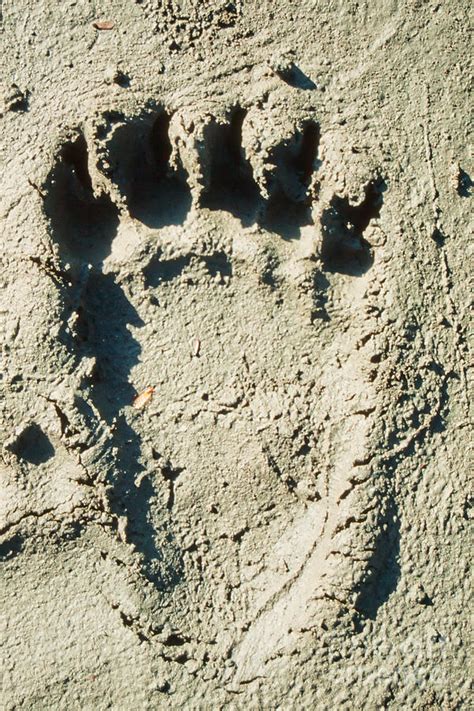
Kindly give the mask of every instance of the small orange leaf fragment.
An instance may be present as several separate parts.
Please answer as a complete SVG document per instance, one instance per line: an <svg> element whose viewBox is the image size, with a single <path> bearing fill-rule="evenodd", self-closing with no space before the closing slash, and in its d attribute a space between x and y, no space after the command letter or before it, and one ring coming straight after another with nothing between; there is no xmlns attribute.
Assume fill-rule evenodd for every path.
<svg viewBox="0 0 474 711"><path fill-rule="evenodd" d="M115 25L115 21L95 21L92 23L94 28L98 30L109 30L113 29Z"/></svg>
<svg viewBox="0 0 474 711"><path fill-rule="evenodd" d="M136 409L140 409L144 407L148 402L151 398L155 390L154 386L148 386L140 393L136 396L131 405Z"/></svg>

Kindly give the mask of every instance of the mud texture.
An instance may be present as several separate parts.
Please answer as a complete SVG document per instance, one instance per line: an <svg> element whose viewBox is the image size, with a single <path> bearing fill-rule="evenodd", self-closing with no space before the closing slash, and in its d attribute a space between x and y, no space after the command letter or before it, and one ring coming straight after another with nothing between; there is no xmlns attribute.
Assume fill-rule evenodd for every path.
<svg viewBox="0 0 474 711"><path fill-rule="evenodd" d="M457 0L310 1L134 0L42 2L5 0L1 6L1 286L2 364L0 487L0 533L3 672L2 701L4 709L467 709L471 707L469 668L470 519L468 374L469 242L473 164L468 152L468 4Z"/></svg>

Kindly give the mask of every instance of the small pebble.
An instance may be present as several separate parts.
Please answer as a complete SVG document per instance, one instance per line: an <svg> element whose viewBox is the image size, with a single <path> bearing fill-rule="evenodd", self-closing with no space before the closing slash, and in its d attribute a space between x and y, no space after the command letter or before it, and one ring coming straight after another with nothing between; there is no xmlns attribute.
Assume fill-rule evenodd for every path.
<svg viewBox="0 0 474 711"><path fill-rule="evenodd" d="M116 24L112 21L95 21L92 23L94 28L98 30L112 30Z"/></svg>

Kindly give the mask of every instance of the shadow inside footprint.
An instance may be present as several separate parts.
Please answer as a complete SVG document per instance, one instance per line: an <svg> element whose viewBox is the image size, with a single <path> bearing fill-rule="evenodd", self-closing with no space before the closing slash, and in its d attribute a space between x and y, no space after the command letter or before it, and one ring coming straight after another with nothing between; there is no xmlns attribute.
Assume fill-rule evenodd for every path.
<svg viewBox="0 0 474 711"><path fill-rule="evenodd" d="M379 217L383 201L383 194L387 188L385 181L380 177L366 184L364 200L358 205L351 205L347 198L342 198L336 195L331 199L330 207L323 212L321 219L323 238L321 253L324 269L329 272L346 274L353 276L361 276L373 265L373 256L370 244L362 237L371 220Z"/></svg>
<svg viewBox="0 0 474 711"><path fill-rule="evenodd" d="M130 331L129 326L140 327L144 325L137 312L112 274L104 274L97 271L90 274L82 296L82 302L79 313L79 321L76 329L85 351L96 359L91 392L91 398L101 415L107 423L111 424L124 406L132 402L135 392L129 381L130 370L138 363L141 347Z"/></svg>
<svg viewBox="0 0 474 711"><path fill-rule="evenodd" d="M172 169L170 163L172 148L168 133L171 116L164 112L152 114L148 113L126 120L125 124L117 127L107 145L107 153L110 164L110 176L125 199L131 216L151 228L158 229L170 225L182 224L191 206L192 199L185 171L180 167Z"/></svg>
<svg viewBox="0 0 474 711"><path fill-rule="evenodd" d="M379 609L388 599L392 592L396 589L400 576L399 554L400 550L400 525L397 506L393 496L389 499L385 515L379 525L380 532L375 542L371 557L367 564L367 574L364 580L358 587L355 608L363 617L375 620Z"/></svg>
<svg viewBox="0 0 474 711"><path fill-rule="evenodd" d="M109 498L111 506L114 512L127 517L127 540L131 542L143 557L142 572L148 581L152 583L158 591L171 591L182 579L184 571L184 566L180 550L170 524L163 522L154 524L150 512L150 501L157 498L157 492L149 479L145 477L137 488L136 478L129 475L129 470L125 469L126 475L116 482Z"/></svg>
<svg viewBox="0 0 474 711"><path fill-rule="evenodd" d="M59 246L63 260L78 259L98 266L110 254L112 241L117 231L119 220L118 210L107 195L95 197L88 165L88 153L86 141L81 132L76 138L65 144L58 155L57 161L46 181L45 186L44 210L50 221L52 238Z"/></svg>
<svg viewBox="0 0 474 711"><path fill-rule="evenodd" d="M16 441L11 447L11 451L20 459L34 465L38 465L46 462L55 456L55 450L51 442L45 432L35 423L31 423L20 435Z"/></svg>
<svg viewBox="0 0 474 711"><path fill-rule="evenodd" d="M240 220L244 226L249 226L255 222L257 212L261 199L258 187L254 179L250 163L245 159L244 150L242 146L242 127L247 111L238 107L233 110L228 124L223 124L213 121L206 126L204 132L204 157L205 169L208 174L209 185L201 198L201 205L212 210L223 210L229 212Z"/></svg>
<svg viewBox="0 0 474 711"><path fill-rule="evenodd" d="M327 309L328 295L328 291L330 288L330 284L324 273L316 269L312 278L312 285L313 307L311 315L312 322L319 320L326 322L330 322L330 317Z"/></svg>
<svg viewBox="0 0 474 711"><path fill-rule="evenodd" d="M20 553L21 553L24 547L25 541L25 537L17 533L6 540L0 544L0 561L10 560Z"/></svg>
<svg viewBox="0 0 474 711"><path fill-rule="evenodd" d="M310 206L306 204L297 203L288 198L281 190L276 194L272 195L267 204L265 215L261 222L261 226L268 231L276 233L285 240L291 240L298 239L301 234L301 227L312 224L312 219Z"/></svg>
<svg viewBox="0 0 474 711"><path fill-rule="evenodd" d="M181 275L184 270L190 265L190 256L183 256L172 259L166 260L161 259L161 252L158 252L151 260L149 264L143 270L146 288L156 287L162 283L172 281Z"/></svg>
<svg viewBox="0 0 474 711"><path fill-rule="evenodd" d="M472 192L472 188L474 184L471 178L467 172L461 168L459 168L457 191L460 197L467 198L471 196Z"/></svg>
<svg viewBox="0 0 474 711"><path fill-rule="evenodd" d="M157 495L152 484L146 477L137 487L137 478L144 469L141 463L142 449L141 438L124 413L124 407L131 405L136 393L129 380L131 370L139 361L141 346L128 327L141 328L144 324L136 310L113 275L96 272L90 273L82 298L82 305L76 330L80 349L83 353L96 359L90 390L90 399L102 417L112 428L114 453L108 480L113 486L109 494L109 504L114 514L127 519L127 538L143 557L143 574L160 590L168 589L176 584L181 575L180 559L176 551L172 556L172 564L156 541L158 534L163 537L163 531L157 531L149 516L150 500ZM83 414L93 422L93 413L84 400L82 406ZM173 540L171 531L166 531L168 543Z"/></svg>
<svg viewBox="0 0 474 711"><path fill-rule="evenodd" d="M319 125L310 120L288 140L282 141L273 148L268 161L275 167L268 172L267 179L268 191L270 195L266 208L265 214L261 222L262 227L275 233L288 240L297 239L301 233L301 227L313 224L311 212L311 203L312 197L309 191L314 170L319 166L317 160L320 137Z"/></svg>

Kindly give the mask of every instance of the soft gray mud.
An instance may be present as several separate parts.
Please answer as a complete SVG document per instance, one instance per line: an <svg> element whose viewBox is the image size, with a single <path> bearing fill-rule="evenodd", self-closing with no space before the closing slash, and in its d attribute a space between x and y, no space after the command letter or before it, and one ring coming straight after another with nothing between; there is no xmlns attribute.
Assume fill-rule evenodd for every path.
<svg viewBox="0 0 474 711"><path fill-rule="evenodd" d="M472 702L469 689L469 536L468 386L469 227L473 164L468 152L468 4L458 0L293 2L110 0L106 2L5 0L1 7L1 274L2 366L0 500L3 704L6 709L468 709Z"/></svg>

